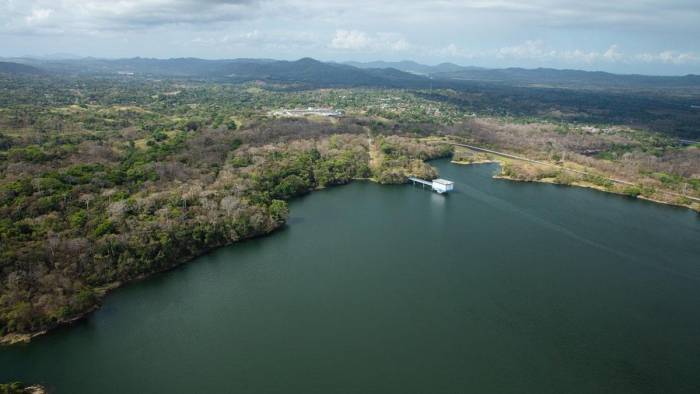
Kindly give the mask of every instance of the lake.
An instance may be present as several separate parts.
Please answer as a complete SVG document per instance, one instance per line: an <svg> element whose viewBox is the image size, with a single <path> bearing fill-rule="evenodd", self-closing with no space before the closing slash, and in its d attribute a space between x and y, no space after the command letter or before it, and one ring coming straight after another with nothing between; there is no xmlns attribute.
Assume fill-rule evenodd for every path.
<svg viewBox="0 0 700 394"><path fill-rule="evenodd" d="M112 292L99 311L73 326L58 329L25 345L0 348L0 381L18 380L45 385L55 393L388 393L700 393L700 215L691 211L578 188L493 180L496 165L458 166L442 160L433 162L443 177L455 181L456 192L444 196L410 185L384 186L362 181L317 192L291 202L288 226L272 235L217 250L179 268Z"/></svg>

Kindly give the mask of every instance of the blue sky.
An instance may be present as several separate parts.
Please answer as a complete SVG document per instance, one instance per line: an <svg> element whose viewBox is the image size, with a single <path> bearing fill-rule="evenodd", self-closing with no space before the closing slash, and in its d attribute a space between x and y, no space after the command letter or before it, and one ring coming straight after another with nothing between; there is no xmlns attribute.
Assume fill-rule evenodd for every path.
<svg viewBox="0 0 700 394"><path fill-rule="evenodd" d="M232 58L243 57L293 59L308 56L331 61L412 60L432 64L443 62L490 67L550 67L608 71L626 73L669 74L700 73L700 0L592 0L472 1L356 0L352 1L268 0L0 0L0 56L47 55L62 53L100 57L181 57Z"/></svg>

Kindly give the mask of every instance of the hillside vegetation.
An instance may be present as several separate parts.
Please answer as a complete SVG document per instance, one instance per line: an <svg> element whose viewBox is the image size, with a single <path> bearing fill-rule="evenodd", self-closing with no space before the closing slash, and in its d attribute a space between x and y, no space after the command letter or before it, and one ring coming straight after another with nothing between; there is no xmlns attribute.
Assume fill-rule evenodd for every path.
<svg viewBox="0 0 700 394"><path fill-rule="evenodd" d="M673 76L620 75L602 72L546 69L488 69L447 64L427 66L411 62L384 62L343 64L322 62L307 57L294 61L281 61L266 59L233 59L211 60L192 58L162 59L137 58L127 59L98 59L88 58L71 60L12 59L61 78L90 77L111 78L139 78L168 79L177 78L191 82L241 83L254 82L279 90L334 88L370 88L419 89L427 91L427 98L432 101L442 100L458 106L465 111L492 116L512 116L545 118L555 121L612 124L648 129L671 135L700 140L700 130L696 127L700 122L700 75Z"/></svg>
<svg viewBox="0 0 700 394"><path fill-rule="evenodd" d="M591 172L600 177L586 180L606 184L605 177L618 177L633 185L626 193L660 200L666 193L700 198L700 156L698 147L684 144L666 134L610 123L564 121L568 116L528 115L516 108L541 108L522 97L502 102L467 90L354 87L312 89L306 82L263 81L228 83L175 78L156 78L133 76L29 76L0 74L0 317L0 333L6 341L21 339L81 316L97 307L110 288L168 269L214 248L270 233L284 225L288 215L287 200L320 188L348 183L356 179L370 179L382 183L403 183L410 174L430 179L438 175L426 161L453 153L444 136ZM503 168L513 179L568 181L567 176L513 162ZM274 116L276 109L332 106L345 112L342 118L307 117L291 118ZM655 124L678 122L678 117L653 116L631 102L627 110L643 112ZM578 110L581 119L598 120L620 112L614 108L605 116ZM675 197L667 202L698 209L696 202ZM301 62L288 70L291 79L306 65ZM271 74L281 63L271 63L267 69ZM333 72L350 66L334 65Z"/></svg>
<svg viewBox="0 0 700 394"><path fill-rule="evenodd" d="M256 104L203 104L192 99L205 91L209 101L216 97L218 87L197 88L188 94L176 95L154 88L148 96L132 95L131 87L116 84L116 94L106 89L89 104L32 106L20 103L0 109L0 270L0 334L37 332L71 320L95 308L108 288L173 267L211 249L271 232L283 225L288 215L286 200L322 187L343 184L359 178L373 178L384 183L402 183L408 174L433 175L433 171L421 161L449 154L449 149L429 145L404 136L377 137L386 156L380 168L372 169L369 164L368 121L362 117L339 120L277 119L253 116L245 111L256 111ZM241 85L232 91L249 89Z"/></svg>

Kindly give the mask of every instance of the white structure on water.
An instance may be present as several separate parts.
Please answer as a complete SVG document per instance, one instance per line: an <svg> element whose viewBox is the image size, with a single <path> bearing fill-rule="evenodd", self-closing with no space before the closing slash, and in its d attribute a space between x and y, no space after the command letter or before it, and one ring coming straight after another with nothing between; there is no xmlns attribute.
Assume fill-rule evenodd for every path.
<svg viewBox="0 0 700 394"><path fill-rule="evenodd" d="M430 188L440 194L448 192L454 190L454 182L448 180L442 179L436 179L432 181L428 181L418 178L412 177L407 178L415 184L418 183L422 185L426 185L432 187Z"/></svg>
<svg viewBox="0 0 700 394"><path fill-rule="evenodd" d="M448 180L442 179L436 179L432 181L432 189L441 194L442 193L448 192L453 190L454 188L454 182Z"/></svg>

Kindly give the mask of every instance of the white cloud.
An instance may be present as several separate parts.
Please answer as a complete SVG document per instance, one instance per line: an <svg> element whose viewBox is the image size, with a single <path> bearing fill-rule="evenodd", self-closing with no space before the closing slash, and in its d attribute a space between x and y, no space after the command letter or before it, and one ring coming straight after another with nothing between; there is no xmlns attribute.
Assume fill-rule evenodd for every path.
<svg viewBox="0 0 700 394"><path fill-rule="evenodd" d="M322 45L319 39L315 34L307 32L283 31L263 31L255 29L250 31L239 33L228 33L222 34L214 33L205 35L201 35L188 41L185 45L195 45L204 47L232 49L251 46L259 48L286 50L294 50L298 51Z"/></svg>
<svg viewBox="0 0 700 394"><path fill-rule="evenodd" d="M367 49L370 45L371 41L365 32L356 31L338 30L332 40L330 46L337 49L345 49L356 50Z"/></svg>
<svg viewBox="0 0 700 394"><path fill-rule="evenodd" d="M401 35L394 33L379 33L372 35L361 31L353 30L337 30L329 45L331 48L339 50L362 51L369 51L373 52L382 51L392 51L396 52L408 50L411 46Z"/></svg>
<svg viewBox="0 0 700 394"><path fill-rule="evenodd" d="M239 19L256 17L261 0L88 0L0 0L0 33L44 33L51 27L75 33L82 33L88 31L108 31L130 29L149 29L172 24L199 24L226 21L234 21Z"/></svg>
<svg viewBox="0 0 700 394"><path fill-rule="evenodd" d="M643 53L635 56L636 59L642 62L649 63L653 63L657 62L667 64L680 65L685 64L700 63L700 55L695 53L689 52L664 51L657 53Z"/></svg>
<svg viewBox="0 0 700 394"><path fill-rule="evenodd" d="M399 60L407 58L424 62L454 61L471 62L489 66L577 66L628 71L700 72L700 23L700 0L527 0L443 0L426 2L421 0L153 0L0 0L0 55L44 54L60 51L99 56L123 56L284 57L288 58L310 56L330 60Z"/></svg>
<svg viewBox="0 0 700 394"><path fill-rule="evenodd" d="M602 56L605 60L610 61L617 61L621 60L625 57L624 56L618 49L618 45L611 45L606 52L603 53Z"/></svg>
<svg viewBox="0 0 700 394"><path fill-rule="evenodd" d="M35 24L39 23L48 19L53 12L53 10L51 9L38 8L32 10L31 14L25 17L25 22L29 25Z"/></svg>
<svg viewBox="0 0 700 394"><path fill-rule="evenodd" d="M499 58L530 59L539 59L555 57L557 55L555 51L546 49L544 43L540 40L528 40L522 44L515 46L504 47L496 50L494 55Z"/></svg>
<svg viewBox="0 0 700 394"><path fill-rule="evenodd" d="M583 65L614 63L632 64L642 62L646 63L683 64L700 63L700 55L693 52L682 52L667 50L656 53L624 53L617 44L610 45L605 51L589 51L580 49L564 50L557 50L549 47L541 40L529 40L519 45L502 47L494 50L488 50L477 52L471 52L452 43L443 48L433 52L438 54L455 58L472 59L482 59L493 58L519 61L555 61Z"/></svg>
<svg viewBox="0 0 700 394"><path fill-rule="evenodd" d="M610 46L604 51L588 51L580 49L566 50L557 50L547 46L542 40L529 40L520 45L505 47L495 50L494 55L498 58L504 59L527 60L543 60L541 61L554 60L590 64L604 62L614 63L627 60L625 56L619 49L618 45L614 44Z"/></svg>
<svg viewBox="0 0 700 394"><path fill-rule="evenodd" d="M200 23L269 17L293 19L304 23L330 21L343 22L352 25L371 21L375 25L411 22L424 23L428 20L438 28L442 24L458 25L467 19L481 27L489 26L494 17L509 22L496 25L501 29L509 25L519 28L526 26L554 26L564 28L591 26L618 29L628 28L661 27L669 30L690 29L697 31L697 22L700 18L700 7L697 0L589 0L585 2L578 0L530 0L526 2L511 0L443 0L435 2L416 0L386 0L379 2L372 0L254 0L1 0L0 5L0 26L9 24L20 14L24 18L31 18L31 9L53 9L55 16L63 22L80 26L90 24L99 29L114 29L126 25L150 25L188 23Z"/></svg>
<svg viewBox="0 0 700 394"><path fill-rule="evenodd" d="M438 50L437 52L440 54L455 58L460 57L467 57L463 50L459 48L456 44L452 43L450 43L444 48Z"/></svg>

